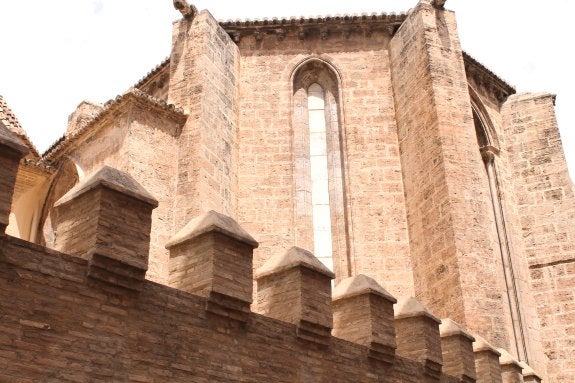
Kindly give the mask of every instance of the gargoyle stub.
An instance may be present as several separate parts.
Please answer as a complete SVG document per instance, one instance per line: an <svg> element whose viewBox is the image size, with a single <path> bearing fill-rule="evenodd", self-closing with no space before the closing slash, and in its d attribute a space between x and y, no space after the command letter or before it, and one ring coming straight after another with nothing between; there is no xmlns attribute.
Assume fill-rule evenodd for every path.
<svg viewBox="0 0 575 383"><path fill-rule="evenodd" d="M190 19L195 17L195 16L198 12L197 8L193 5L188 4L186 0L173 0L173 4L175 9L176 9L182 14L184 18L188 18Z"/></svg>

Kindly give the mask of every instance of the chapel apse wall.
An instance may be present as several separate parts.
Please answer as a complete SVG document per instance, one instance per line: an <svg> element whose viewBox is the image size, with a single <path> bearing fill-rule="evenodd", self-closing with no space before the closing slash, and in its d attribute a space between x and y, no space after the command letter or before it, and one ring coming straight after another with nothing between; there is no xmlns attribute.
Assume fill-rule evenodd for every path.
<svg viewBox="0 0 575 383"><path fill-rule="evenodd" d="M392 293L401 296L413 294L405 209L388 54L389 32L356 30L348 34L339 31L325 36L309 34L302 39L298 34L256 36L250 35L242 37L238 44L241 56L240 109L240 162L239 221L257 235L260 246L255 253L255 267L261 265L265 260L291 246L296 245L313 250L309 237L301 233L312 233L311 220L298 216L297 193L298 168L296 162L298 142L297 133L297 95L294 88L294 75L297 81L297 70L308 62L325 63L317 68L334 68L339 80L338 105L343 192L341 196L345 210L343 235L349 246L346 250L350 265L340 267L342 273L348 273L347 266L351 269L353 275L364 273L374 278Z"/></svg>

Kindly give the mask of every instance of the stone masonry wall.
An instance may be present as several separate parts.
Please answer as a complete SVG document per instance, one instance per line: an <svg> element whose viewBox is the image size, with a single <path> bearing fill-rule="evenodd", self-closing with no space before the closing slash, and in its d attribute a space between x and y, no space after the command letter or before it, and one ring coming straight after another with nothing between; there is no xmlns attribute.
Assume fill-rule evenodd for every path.
<svg viewBox="0 0 575 383"><path fill-rule="evenodd" d="M520 219L520 203L515 189L516 179L514 164L510 158L511 153L507 149L510 142L514 142L515 138L509 130L505 131L502 112L503 103L496 99L485 85L478 84L473 78L468 76L468 80L475 96L473 100L485 114L483 123L487 125L486 129L490 139L490 144L500 150L499 154L495 156L494 167L498 184L505 222L506 235L509 241L515 280L518 291L518 297L523 327L523 335L528 353L529 364L542 373L546 370L546 358L543 352L539 320L530 282L529 271ZM510 349L515 354L514 347ZM510 326L510 335L512 335Z"/></svg>
<svg viewBox="0 0 575 383"><path fill-rule="evenodd" d="M184 381L213 382L362 382L392 382L413 383L425 381L422 365L398 356L392 366L368 359L368 348L332 337L326 347L297 338L294 325L251 313L246 324L205 312L206 299L147 281L139 292L120 289L86 277L87 261L56 252L0 234L0 382L148 382ZM443 375L440 382L454 383L459 380Z"/></svg>
<svg viewBox="0 0 575 383"><path fill-rule="evenodd" d="M239 221L259 242L260 246L255 253L254 264L257 268L272 256L294 245L307 247L302 243L297 243L295 229L312 232L305 222L296 222L294 210L296 208L294 162L293 112L291 76L299 64L310 58L320 58L336 68L340 81L340 95L339 116L343 153L346 218L353 275L361 273L371 276L397 297L413 295L411 268L395 116L391 86L389 59L387 49L390 35L377 31L370 35L360 29L347 37L334 33L323 39L318 36L307 36L302 40L296 35L287 34L282 40L273 35L265 35L261 41L252 36L244 36L239 43L241 58L240 108Z"/></svg>
<svg viewBox="0 0 575 383"><path fill-rule="evenodd" d="M515 140L512 134L508 136L504 126L502 111L503 102L497 99L487 85L479 83L469 73L467 77L473 101L482 114L483 123L489 137L490 144L499 150L499 154L495 156L494 165L504 217L506 234L509 244L512 259L514 276L517 289L523 328L523 336L528 353L529 362L537 371L544 372L546 368L546 358L543 352L539 319L531 288L528 265L525 253L524 240L520 222L520 209L519 200L515 191L515 180L514 165L510 158L510 154L507 149L508 143ZM511 323L508 323L510 336L513 337ZM511 347L511 352L515 354L515 347ZM500 261L497 267L501 267Z"/></svg>
<svg viewBox="0 0 575 383"><path fill-rule="evenodd" d="M85 177L106 165L111 166L130 174L148 190L159 201L159 207L153 211L148 279L164 283L168 282L169 255L165 245L174 232L174 214L173 197L175 193L177 168L177 138L180 128L178 123L152 111L139 107L136 103L117 114L113 123L103 123L96 132L75 146L69 154L83 171Z"/></svg>
<svg viewBox="0 0 575 383"><path fill-rule="evenodd" d="M575 374L575 266L575 230L572 223L575 218L575 199L564 156L554 111L553 96L548 94L522 94L511 96L502 108L504 127L508 141L506 147L514 170L513 175L524 245L530 272L530 280L541 325L541 336L545 353L548 359L548 372L553 377L552 382L570 382Z"/></svg>
<svg viewBox="0 0 575 383"><path fill-rule="evenodd" d="M179 139L178 180L176 199L176 231L182 228L189 220L203 212L213 210L235 217L237 208L238 170L238 109L239 57L238 48L209 12L203 11L192 20L184 18L174 23L173 46L170 64L170 81L168 102L183 108L190 115Z"/></svg>
<svg viewBox="0 0 575 383"><path fill-rule="evenodd" d="M390 43L391 67L408 217L416 296L439 315L451 317L471 330L487 336L492 343L507 347L509 340L506 325L504 284L498 270L498 250L488 188L483 177L485 170L478 152L468 88L454 14L449 11L439 11L427 2L421 2L410 14Z"/></svg>

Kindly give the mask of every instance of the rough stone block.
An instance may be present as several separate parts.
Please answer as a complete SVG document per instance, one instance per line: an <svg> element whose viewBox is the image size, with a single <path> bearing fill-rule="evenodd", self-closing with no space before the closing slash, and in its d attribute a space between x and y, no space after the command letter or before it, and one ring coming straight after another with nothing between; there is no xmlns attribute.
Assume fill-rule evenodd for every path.
<svg viewBox="0 0 575 383"><path fill-rule="evenodd" d="M292 247L286 253L271 258L256 272L257 286L257 311L264 315L297 325L297 333L300 338L323 344L328 343L333 323L333 317L331 303L331 281L335 275L330 271L310 252L297 247Z"/></svg>
<svg viewBox="0 0 575 383"><path fill-rule="evenodd" d="M473 344L473 350L474 354L477 383L502 383L501 367L499 363L499 358L501 354L498 350L481 337L477 335L474 335L475 341Z"/></svg>
<svg viewBox="0 0 575 383"><path fill-rule="evenodd" d="M93 278L131 289L138 289L140 284L144 279L148 264L148 260L152 211L157 205L157 201L129 175L112 168L105 166L87 179L77 185L54 204L56 236L55 244L56 250L90 260L89 275Z"/></svg>
<svg viewBox="0 0 575 383"><path fill-rule="evenodd" d="M525 383L541 383L543 379L526 363L525 362L521 362L519 363L522 368L523 379Z"/></svg>
<svg viewBox="0 0 575 383"><path fill-rule="evenodd" d="M459 325L450 319L443 319L439 327L441 339L441 343L443 364L443 373L457 377L461 382L468 383L474 383L476 379L475 363L473 349L473 343L476 339L468 333Z"/></svg>
<svg viewBox="0 0 575 383"><path fill-rule="evenodd" d="M253 250L258 247L258 243L231 218L214 211L209 211L191 221L165 245L170 251L170 285L181 290L203 296L207 298L207 310L213 313L246 322L252 301L253 283Z"/></svg>
<svg viewBox="0 0 575 383"><path fill-rule="evenodd" d="M9 222L9 217L11 210L12 200L20 159L26 155L29 150L20 140L17 136L13 133L0 121L0 234L3 234Z"/></svg>
<svg viewBox="0 0 575 383"><path fill-rule="evenodd" d="M439 324L442 322L436 317L424 306L413 297L399 299L395 309L395 322L397 346L397 354L403 357L413 359L423 364L425 368L425 372L429 379L435 381L439 381L441 375L443 360L442 362L441 340L439 330Z"/></svg>
<svg viewBox="0 0 575 383"><path fill-rule="evenodd" d="M335 288L332 299L333 311L333 327L332 334L337 337L369 347L370 351L370 357L390 364L394 361L396 345L393 305L398 301L374 280L364 275L358 275L342 280Z"/></svg>

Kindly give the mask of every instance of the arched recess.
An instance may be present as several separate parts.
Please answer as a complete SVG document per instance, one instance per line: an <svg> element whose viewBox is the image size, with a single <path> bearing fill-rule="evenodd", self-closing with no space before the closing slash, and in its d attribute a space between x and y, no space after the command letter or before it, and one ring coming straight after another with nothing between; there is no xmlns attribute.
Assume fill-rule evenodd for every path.
<svg viewBox="0 0 575 383"><path fill-rule="evenodd" d="M520 292L515 270L512 249L505 211L501 197L501 187L497 169L500 150L500 144L492 122L483 104L475 91L469 87L478 147L484 162L489 187L495 226L497 233L502 267L501 274L504 279L511 323L512 327L511 337L516 354L519 360L529 362L526 332L520 299Z"/></svg>
<svg viewBox="0 0 575 383"><path fill-rule="evenodd" d="M333 269L337 281L350 275L349 247L343 160L343 142L341 115L340 82L336 70L328 63L320 59L313 58L302 62L295 70L292 77L293 91L293 113L292 117L293 135L295 202L294 214L295 228L295 245L312 251L329 267ZM318 208L314 202L314 194L317 197L321 182L317 182L318 174L317 165L312 175L312 161L325 162L325 175L329 200L329 220L331 243L331 259L318 253L323 248L321 236L317 235L318 222L317 215L314 223L314 213ZM322 151L326 151L324 159L312 155ZM324 133L324 149L318 142ZM314 101L321 104L320 108L313 107ZM323 133L317 128L323 124ZM323 235L323 241L330 240ZM321 117L318 123L318 111Z"/></svg>
<svg viewBox="0 0 575 383"><path fill-rule="evenodd" d="M489 115L478 94L470 85L468 88L470 96L473 115L479 147L482 148L486 146L490 146L494 148L498 151L500 150L500 144L497 133Z"/></svg>
<svg viewBox="0 0 575 383"><path fill-rule="evenodd" d="M80 181L80 175L84 175L81 169L72 159L69 158L63 161L53 178L43 207L39 223L37 237L42 245L50 248L54 248L55 236L54 227L58 218L53 210L53 205Z"/></svg>

